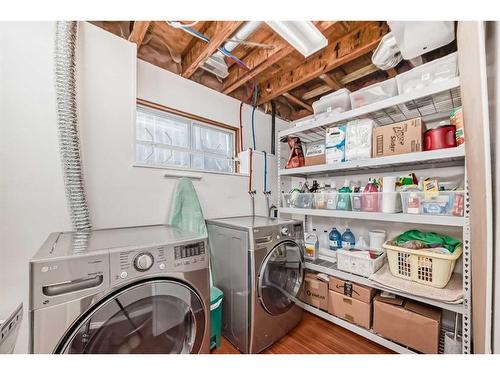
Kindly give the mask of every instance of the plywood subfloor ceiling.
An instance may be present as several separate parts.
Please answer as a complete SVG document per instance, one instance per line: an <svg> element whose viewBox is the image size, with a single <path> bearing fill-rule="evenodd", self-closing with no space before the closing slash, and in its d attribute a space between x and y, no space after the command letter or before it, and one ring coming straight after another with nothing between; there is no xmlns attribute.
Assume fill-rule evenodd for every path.
<svg viewBox="0 0 500 375"><path fill-rule="evenodd" d="M245 102L251 105L255 84L258 88L257 104L268 113L271 109L271 101L276 105L277 115L286 120L296 120L312 114L312 103L322 96L345 87L352 91L383 80L409 68L408 64L403 62L394 69L382 72L371 63L371 55L384 35L390 31L386 22L380 21L313 21L317 28L324 34L328 41L328 46L306 59L290 45L273 31L265 22L261 23L244 42L238 45L231 53L244 63L244 67L227 58L225 62L229 69L229 75L222 79L199 67L244 25L245 21L180 21L184 24L191 24L192 28L210 39L208 43L201 40L181 29L173 27L165 21L93 21L92 23L136 44L138 49L138 58L175 73Z"/></svg>

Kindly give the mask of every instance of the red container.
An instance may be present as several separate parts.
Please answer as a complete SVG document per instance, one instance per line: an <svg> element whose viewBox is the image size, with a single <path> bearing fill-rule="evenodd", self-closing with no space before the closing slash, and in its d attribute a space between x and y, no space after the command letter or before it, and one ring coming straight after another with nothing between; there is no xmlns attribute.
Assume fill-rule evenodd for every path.
<svg viewBox="0 0 500 375"><path fill-rule="evenodd" d="M445 125L433 129L427 130L424 134L424 151L441 149L445 148L456 147L455 126L451 125Z"/></svg>

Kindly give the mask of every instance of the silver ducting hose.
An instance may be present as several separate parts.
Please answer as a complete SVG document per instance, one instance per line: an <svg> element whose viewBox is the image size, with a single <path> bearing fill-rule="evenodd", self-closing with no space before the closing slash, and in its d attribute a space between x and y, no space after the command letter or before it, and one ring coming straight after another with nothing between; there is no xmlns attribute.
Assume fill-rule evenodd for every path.
<svg viewBox="0 0 500 375"><path fill-rule="evenodd" d="M76 88L76 55L77 21L57 21L56 25L55 46L55 85L57 109L57 117L59 137L60 156L61 160L68 207L74 231L87 231L91 229L90 216L85 191L83 173L81 161L80 146L78 130Z"/></svg>

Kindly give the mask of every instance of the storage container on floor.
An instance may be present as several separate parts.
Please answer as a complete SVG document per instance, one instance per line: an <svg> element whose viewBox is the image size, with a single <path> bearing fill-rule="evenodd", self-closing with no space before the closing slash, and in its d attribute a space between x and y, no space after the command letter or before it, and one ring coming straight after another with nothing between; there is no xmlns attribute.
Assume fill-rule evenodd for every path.
<svg viewBox="0 0 500 375"><path fill-rule="evenodd" d="M369 86L356 91L350 94L351 107L354 109L361 107L386 99L396 96L398 92L396 81L394 78L392 78Z"/></svg>
<svg viewBox="0 0 500 375"><path fill-rule="evenodd" d="M396 76L397 86L400 95L424 88L445 81L452 79L458 76L458 57L456 52L417 67Z"/></svg>
<svg viewBox="0 0 500 375"><path fill-rule="evenodd" d="M210 349L218 348L220 345L222 322L222 312L223 292L219 289L215 287L211 287L210 292L211 307L210 308Z"/></svg>
<svg viewBox="0 0 500 375"><path fill-rule="evenodd" d="M414 250L392 245L392 241L386 241L382 247L386 250L390 270L393 275L400 278L410 280L422 284L438 288L444 288L452 276L455 264L462 253L462 245L458 246L452 254L441 254L423 249Z"/></svg>

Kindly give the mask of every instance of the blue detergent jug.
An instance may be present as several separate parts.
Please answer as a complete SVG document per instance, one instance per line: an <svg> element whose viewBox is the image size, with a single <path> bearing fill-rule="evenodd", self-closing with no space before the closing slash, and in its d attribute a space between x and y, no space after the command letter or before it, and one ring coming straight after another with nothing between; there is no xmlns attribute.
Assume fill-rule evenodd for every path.
<svg viewBox="0 0 500 375"><path fill-rule="evenodd" d="M342 248L345 249L349 249L354 248L355 244L355 237L354 235L349 228L346 228L345 232L342 235Z"/></svg>
<svg viewBox="0 0 500 375"><path fill-rule="evenodd" d="M342 237L340 232L334 227L333 227L329 234L329 249L335 251L341 248L342 246Z"/></svg>

